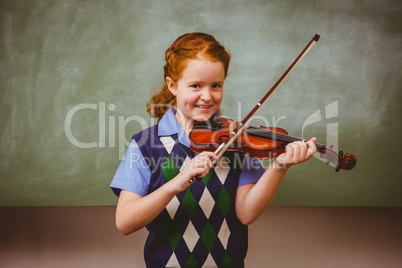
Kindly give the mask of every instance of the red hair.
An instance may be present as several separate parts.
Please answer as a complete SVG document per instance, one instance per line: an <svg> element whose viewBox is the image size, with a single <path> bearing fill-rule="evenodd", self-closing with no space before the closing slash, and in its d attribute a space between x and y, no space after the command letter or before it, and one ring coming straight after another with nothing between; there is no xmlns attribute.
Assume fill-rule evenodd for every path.
<svg viewBox="0 0 402 268"><path fill-rule="evenodd" d="M176 105L176 98L169 90L166 84L166 77L170 77L176 84L180 79L187 65L188 60L206 58L212 61L222 62L224 66L225 78L227 77L229 65L231 57L230 53L211 35L203 33L187 33L177 38L170 47L166 50L165 55L164 77L165 83L159 92L153 95L147 105L147 111L151 117L155 117L160 120L165 113L171 106Z"/></svg>

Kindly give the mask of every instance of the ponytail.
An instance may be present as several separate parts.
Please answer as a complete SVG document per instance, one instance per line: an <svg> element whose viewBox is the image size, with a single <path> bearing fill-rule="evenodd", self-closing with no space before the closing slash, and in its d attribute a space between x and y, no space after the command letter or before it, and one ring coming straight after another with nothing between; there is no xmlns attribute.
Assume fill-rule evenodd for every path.
<svg viewBox="0 0 402 268"><path fill-rule="evenodd" d="M170 92L166 84L167 83L165 83L160 91L153 95L149 101L146 106L148 114L152 117L157 118L160 120L169 108L176 105L176 99L174 95Z"/></svg>

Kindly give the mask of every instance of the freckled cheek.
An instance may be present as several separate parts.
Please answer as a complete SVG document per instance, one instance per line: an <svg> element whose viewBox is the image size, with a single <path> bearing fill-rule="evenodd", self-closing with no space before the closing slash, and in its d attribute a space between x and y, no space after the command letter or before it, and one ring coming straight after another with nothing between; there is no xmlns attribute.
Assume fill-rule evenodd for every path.
<svg viewBox="0 0 402 268"><path fill-rule="evenodd" d="M186 106L192 106L196 103L198 98L194 97L190 98L185 99L185 100L184 102Z"/></svg>
<svg viewBox="0 0 402 268"><path fill-rule="evenodd" d="M221 102L223 98L223 94L219 93L215 95L214 94L213 100L214 98L215 103L220 103Z"/></svg>

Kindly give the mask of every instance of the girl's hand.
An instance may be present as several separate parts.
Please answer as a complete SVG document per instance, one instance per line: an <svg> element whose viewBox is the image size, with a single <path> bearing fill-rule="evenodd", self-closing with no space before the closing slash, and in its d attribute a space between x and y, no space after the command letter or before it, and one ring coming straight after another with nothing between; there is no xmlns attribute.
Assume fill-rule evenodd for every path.
<svg viewBox="0 0 402 268"><path fill-rule="evenodd" d="M277 167L284 169L287 169L296 164L298 164L308 160L317 150L315 143L318 138L312 137L308 142L300 141L290 143L286 145L285 152L280 155L275 159Z"/></svg>
<svg viewBox="0 0 402 268"><path fill-rule="evenodd" d="M182 168L180 172L176 177L175 180L177 184L178 191L183 191L189 187L195 180L196 176L197 177L201 178L206 176L209 172L212 166L212 163L210 158L219 159L215 153L205 151L196 156L187 163L187 165Z"/></svg>

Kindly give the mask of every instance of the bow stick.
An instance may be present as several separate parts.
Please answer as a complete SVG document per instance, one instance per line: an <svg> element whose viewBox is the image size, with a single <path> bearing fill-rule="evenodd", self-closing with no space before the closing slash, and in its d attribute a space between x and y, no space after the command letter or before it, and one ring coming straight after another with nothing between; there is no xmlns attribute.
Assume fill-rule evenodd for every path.
<svg viewBox="0 0 402 268"><path fill-rule="evenodd" d="M236 131L232 131L228 139L219 146L214 153L220 158L223 154L231 145L246 127L256 113L258 112L268 99L277 89L284 81L293 70L312 48L319 39L321 35L315 34L315 35L299 55L274 85L267 93L257 104L253 109L243 120L237 127ZM213 158L212 162L212 166L214 166L218 160Z"/></svg>

